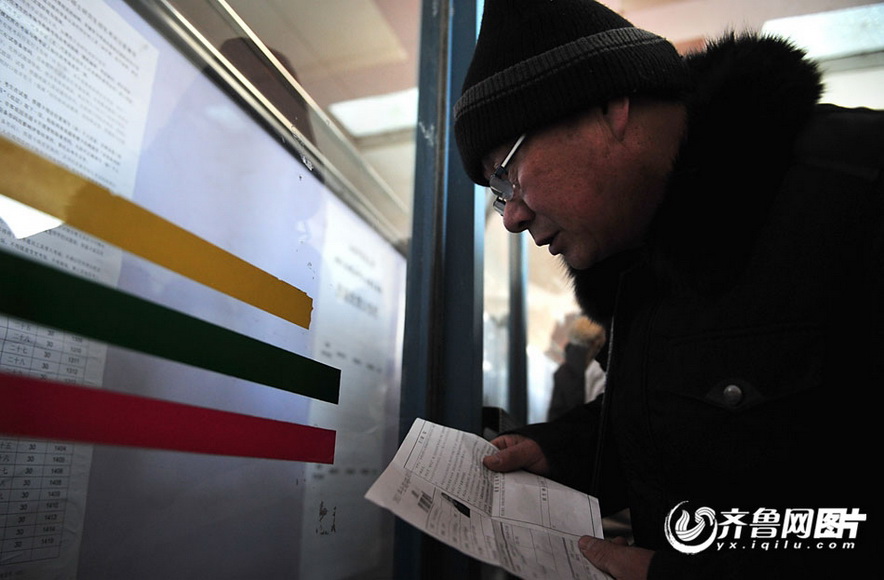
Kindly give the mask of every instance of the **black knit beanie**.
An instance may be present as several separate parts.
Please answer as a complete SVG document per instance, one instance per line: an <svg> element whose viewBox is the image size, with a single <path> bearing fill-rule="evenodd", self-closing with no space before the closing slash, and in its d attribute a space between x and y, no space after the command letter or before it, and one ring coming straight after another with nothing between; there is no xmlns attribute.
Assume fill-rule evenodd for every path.
<svg viewBox="0 0 884 580"><path fill-rule="evenodd" d="M487 186L481 160L493 149L520 136L617 97L639 95L675 98L682 96L689 87L689 77L682 59L668 40L638 28L605 6L591 0L486 0L476 48L463 85L462 96L454 106L454 132L466 172L474 182Z"/></svg>

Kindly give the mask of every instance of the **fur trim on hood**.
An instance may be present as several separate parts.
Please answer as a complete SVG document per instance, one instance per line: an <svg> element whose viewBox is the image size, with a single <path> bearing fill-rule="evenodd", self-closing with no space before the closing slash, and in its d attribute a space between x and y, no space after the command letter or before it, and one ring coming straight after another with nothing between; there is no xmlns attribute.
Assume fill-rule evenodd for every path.
<svg viewBox="0 0 884 580"><path fill-rule="evenodd" d="M685 57L693 78L694 88L686 100L688 111L688 128L668 188L667 196L652 224L643 254L651 260L659 281L673 291L706 294L720 292L733 283L746 264L769 207L791 162L793 142L803 126L809 121L822 91L821 76L815 64L805 59L805 53L784 40L768 37L732 34L709 44L705 51ZM618 274L636 259L635 254L611 258L585 271L571 271L578 300L590 316L606 320L611 315Z"/></svg>

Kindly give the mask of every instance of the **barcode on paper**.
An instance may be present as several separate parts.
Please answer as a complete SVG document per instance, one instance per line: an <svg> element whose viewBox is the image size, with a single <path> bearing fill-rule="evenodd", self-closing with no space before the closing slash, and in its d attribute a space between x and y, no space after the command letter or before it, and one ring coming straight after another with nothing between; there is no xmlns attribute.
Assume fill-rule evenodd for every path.
<svg viewBox="0 0 884 580"><path fill-rule="evenodd" d="M433 503L433 498L428 494L424 492L421 492L421 496L418 503L419 507L425 511L425 512L429 512L432 507Z"/></svg>

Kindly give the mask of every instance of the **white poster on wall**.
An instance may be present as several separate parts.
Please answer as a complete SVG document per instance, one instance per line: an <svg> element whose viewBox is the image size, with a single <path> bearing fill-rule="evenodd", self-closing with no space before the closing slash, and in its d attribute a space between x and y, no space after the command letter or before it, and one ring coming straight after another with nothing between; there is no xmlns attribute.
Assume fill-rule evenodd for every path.
<svg viewBox="0 0 884 580"><path fill-rule="evenodd" d="M49 0L0 0L0 131L1 135L127 198L132 196L157 59L156 49L103 2L56 2ZM91 445L0 436L0 576L18 578L75 578L92 452ZM0 195L0 248L104 284L116 285L122 259L119 250L12 199ZM0 315L0 368L2 372L76 384L101 387L107 346L78 336ZM71 296L71 307L76 308L76 297Z"/></svg>
<svg viewBox="0 0 884 580"><path fill-rule="evenodd" d="M354 577L384 564L384 554L390 552L378 547L385 542L392 542L392 521L387 513L362 498L397 445L401 325L390 323L402 319L405 276L405 259L339 201L334 198L327 205L327 222L335 226L324 235L322 271L320 277L325 283L318 289L314 349L317 359L342 370L341 397L338 407L317 403L311 406L310 422L337 430L338 439L334 466L308 464L305 477L310 484L305 490L301 553L301 578L337 578ZM389 534L366 541L364 531L382 529L389 527ZM377 432L384 429L391 430L386 438ZM346 549L348 558L338 557Z"/></svg>

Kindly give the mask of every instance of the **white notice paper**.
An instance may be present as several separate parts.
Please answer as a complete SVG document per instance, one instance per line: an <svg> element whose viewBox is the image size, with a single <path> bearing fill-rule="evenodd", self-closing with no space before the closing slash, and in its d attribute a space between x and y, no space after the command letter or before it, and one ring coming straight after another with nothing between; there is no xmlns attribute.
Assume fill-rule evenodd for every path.
<svg viewBox="0 0 884 580"><path fill-rule="evenodd" d="M133 195L159 53L105 1L0 0L0 135L130 200ZM0 579L76 578L92 456L92 445L0 436ZM123 251L13 200L0 195L0 248L112 287L119 278ZM81 385L102 387L107 346L83 337L0 315L0 372ZM77 296L69 296L70 308L76 308Z"/></svg>
<svg viewBox="0 0 884 580"><path fill-rule="evenodd" d="M601 579L610 577L593 566L583 557L577 546L578 539L585 534L603 538L601 518L597 499L540 476L526 472L496 473L485 468L481 462L483 457L496 451L495 447L479 436L417 419L390 464L365 495L367 499L385 508L426 533L481 561L498 566L520 577L530 579Z"/></svg>

